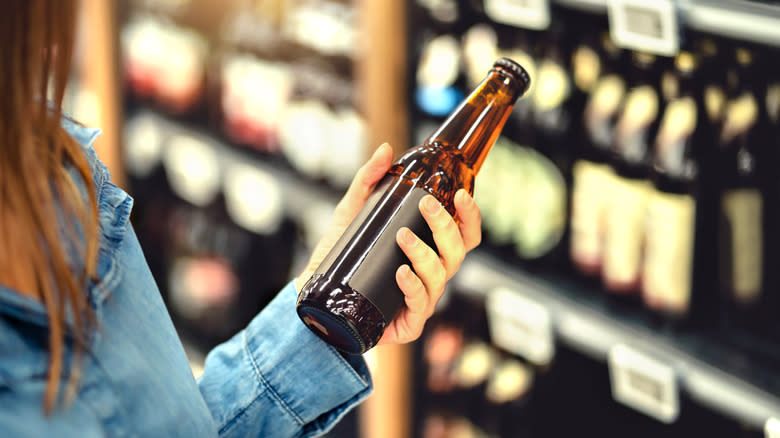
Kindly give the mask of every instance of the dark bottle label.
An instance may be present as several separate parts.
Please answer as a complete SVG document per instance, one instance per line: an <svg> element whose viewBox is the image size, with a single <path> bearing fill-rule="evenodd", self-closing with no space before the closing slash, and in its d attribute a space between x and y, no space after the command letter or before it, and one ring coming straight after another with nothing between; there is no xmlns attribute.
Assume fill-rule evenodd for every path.
<svg viewBox="0 0 780 438"><path fill-rule="evenodd" d="M408 227L429 246L435 248L432 232L419 211L419 202L428 192L416 186L413 181L400 177L386 176L379 184L364 206L320 265L314 275L322 274L337 283L347 285L371 301L380 311L388 324L404 304L404 297L396 282L395 275L397 268L403 264L412 264L396 243L396 233L402 227Z"/></svg>
<svg viewBox="0 0 780 438"><path fill-rule="evenodd" d="M684 315L689 309L691 294L696 205L693 197L686 194L674 194L652 191L648 200L646 222L646 244L642 275L643 297L648 307L678 315Z"/></svg>
<svg viewBox="0 0 780 438"><path fill-rule="evenodd" d="M751 304L756 302L760 296L762 288L763 264L762 255L763 251L762 220L763 201L760 191L754 188L728 190L722 195L721 202L722 211L725 216L729 239L725 244L729 246L723 249L730 255L730 266L727 267L730 281L726 286L730 288L733 300L740 304Z"/></svg>

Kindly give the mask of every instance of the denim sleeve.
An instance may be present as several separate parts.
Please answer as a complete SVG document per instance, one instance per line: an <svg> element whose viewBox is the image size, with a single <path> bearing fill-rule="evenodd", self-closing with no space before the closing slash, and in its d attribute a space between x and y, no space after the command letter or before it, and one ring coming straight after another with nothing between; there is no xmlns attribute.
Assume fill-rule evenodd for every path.
<svg viewBox="0 0 780 438"><path fill-rule="evenodd" d="M207 357L203 374L198 381L201 392L219 428L220 436L288 437L306 437L319 435L329 430L350 410L366 398L372 390L371 377L362 356L344 356L318 338L305 327L295 312L296 292L292 281L278 295L243 331L211 351Z"/></svg>

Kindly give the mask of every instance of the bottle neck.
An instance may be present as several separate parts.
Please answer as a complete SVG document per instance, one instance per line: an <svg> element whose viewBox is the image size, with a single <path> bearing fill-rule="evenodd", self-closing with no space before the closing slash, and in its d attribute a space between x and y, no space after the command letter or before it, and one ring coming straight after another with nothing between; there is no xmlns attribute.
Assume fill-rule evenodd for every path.
<svg viewBox="0 0 780 438"><path fill-rule="evenodd" d="M488 152L497 138L512 110L514 103L520 94L522 88L513 77L499 68L494 68L476 89L469 95L437 130L426 140L425 144L434 144L440 147L457 150L464 162L468 166L477 174Z"/></svg>

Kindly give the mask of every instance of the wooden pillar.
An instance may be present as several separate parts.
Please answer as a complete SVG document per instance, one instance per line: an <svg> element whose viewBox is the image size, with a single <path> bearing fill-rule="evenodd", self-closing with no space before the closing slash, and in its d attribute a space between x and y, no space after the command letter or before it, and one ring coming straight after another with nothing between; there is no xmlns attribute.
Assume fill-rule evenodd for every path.
<svg viewBox="0 0 780 438"><path fill-rule="evenodd" d="M369 132L368 154L382 143L389 142L397 153L408 148L406 81L406 53L405 0L361 0L358 4L360 16L359 37L361 41L357 69L358 88L361 98L359 106L367 121ZM359 413L361 438L406 438L411 436L411 347L407 345L380 346L366 354L372 371L375 388L374 394L362 405Z"/></svg>
<svg viewBox="0 0 780 438"><path fill-rule="evenodd" d="M97 120L89 122L102 130L102 134L95 142L94 146L100 158L106 165L111 173L113 182L119 186L125 187L120 145L121 140L122 118L120 88L118 27L115 1L99 0L81 0L80 31L85 32L82 36L84 55L81 60L82 65L76 66L86 89L96 97L98 107Z"/></svg>

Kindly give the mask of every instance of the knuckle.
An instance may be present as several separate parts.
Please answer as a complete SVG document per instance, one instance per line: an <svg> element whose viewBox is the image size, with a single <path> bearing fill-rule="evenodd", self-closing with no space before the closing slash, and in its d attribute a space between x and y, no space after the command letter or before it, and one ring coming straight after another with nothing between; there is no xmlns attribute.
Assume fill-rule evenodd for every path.
<svg viewBox="0 0 780 438"><path fill-rule="evenodd" d="M444 223L442 223L441 227L444 232L448 234L459 234L459 230L457 225L455 221L451 217L447 217L444 219Z"/></svg>
<svg viewBox="0 0 780 438"><path fill-rule="evenodd" d="M427 309L425 314L427 319L431 317L432 317L436 310L436 301L432 300L431 300L431 302Z"/></svg>
<svg viewBox="0 0 780 438"><path fill-rule="evenodd" d="M482 235L481 230L478 230L476 234L475 235L473 247L475 247L479 246L482 242Z"/></svg>
<svg viewBox="0 0 780 438"><path fill-rule="evenodd" d="M422 335L424 327L424 321L418 324L415 324L411 332L411 336L409 340L410 341L416 340L417 339Z"/></svg>
<svg viewBox="0 0 780 438"><path fill-rule="evenodd" d="M458 252L453 261L453 270L457 270L461 265L463 262L465 258L465 251L458 251Z"/></svg>
<svg viewBox="0 0 780 438"><path fill-rule="evenodd" d="M436 288L443 288L443 286L446 282L447 278L447 274L446 270L443 265L439 263L436 266L433 271L433 278L434 282L438 287Z"/></svg>

